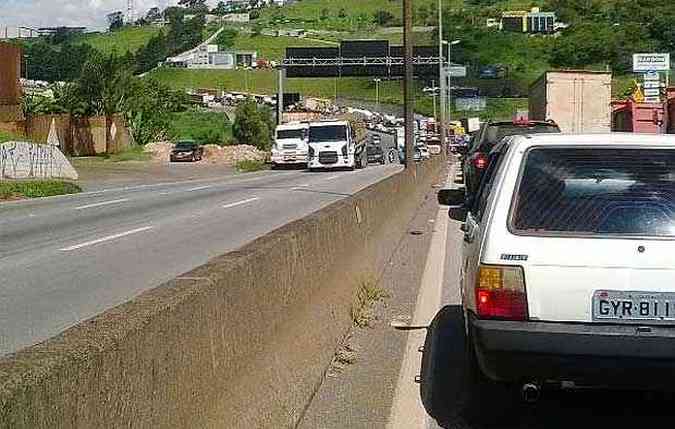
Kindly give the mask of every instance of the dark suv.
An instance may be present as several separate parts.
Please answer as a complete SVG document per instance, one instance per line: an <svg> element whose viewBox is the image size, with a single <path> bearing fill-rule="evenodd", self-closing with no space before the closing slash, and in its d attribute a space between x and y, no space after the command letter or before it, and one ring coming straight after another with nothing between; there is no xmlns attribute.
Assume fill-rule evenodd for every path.
<svg viewBox="0 0 675 429"><path fill-rule="evenodd" d="M488 155L494 146L498 143L505 137L517 135L553 133L561 133L560 129L556 123L552 121L535 121L523 120L521 121L499 122L488 122L484 124L475 138L467 153L464 157L462 166L466 193L469 197L473 195L477 192L483 174L488 164Z"/></svg>

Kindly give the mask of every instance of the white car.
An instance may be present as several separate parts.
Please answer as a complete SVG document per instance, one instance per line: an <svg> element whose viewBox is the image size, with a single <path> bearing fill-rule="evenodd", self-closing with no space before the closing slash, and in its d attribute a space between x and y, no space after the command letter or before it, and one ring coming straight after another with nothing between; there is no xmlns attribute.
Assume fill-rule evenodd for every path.
<svg viewBox="0 0 675 429"><path fill-rule="evenodd" d="M605 135L535 135L506 138L489 154L489 165L474 201L465 202L462 190L445 191L439 198L451 206L450 217L465 219L461 287L462 305L441 309L429 328L422 362L421 395L426 409L437 421L450 421L460 414L477 419L496 420L514 411L519 396L526 401L536 401L547 388L574 388L593 386L671 391L675 385L675 136L609 134Z"/></svg>

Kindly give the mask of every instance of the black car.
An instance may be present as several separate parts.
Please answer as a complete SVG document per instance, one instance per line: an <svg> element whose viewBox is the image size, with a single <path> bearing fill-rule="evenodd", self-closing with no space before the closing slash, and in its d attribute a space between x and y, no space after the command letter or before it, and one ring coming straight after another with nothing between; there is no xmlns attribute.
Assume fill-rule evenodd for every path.
<svg viewBox="0 0 675 429"><path fill-rule="evenodd" d="M367 148L368 163L376 163L385 164L386 160L384 152L382 146L381 141L373 139L372 141L368 143Z"/></svg>
<svg viewBox="0 0 675 429"><path fill-rule="evenodd" d="M202 160L204 151L202 146L197 143L193 141L179 141L171 152L170 155L170 162L183 161L191 161L193 162Z"/></svg>
<svg viewBox="0 0 675 429"><path fill-rule="evenodd" d="M522 121L500 122L488 122L483 125L479 132L472 141L472 143L463 159L463 163L462 167L466 192L469 197L475 194L478 190L482 176L488 165L488 155L494 146L498 143L505 137L516 135L551 133L561 133L560 129L556 123L552 121L534 121L524 120Z"/></svg>

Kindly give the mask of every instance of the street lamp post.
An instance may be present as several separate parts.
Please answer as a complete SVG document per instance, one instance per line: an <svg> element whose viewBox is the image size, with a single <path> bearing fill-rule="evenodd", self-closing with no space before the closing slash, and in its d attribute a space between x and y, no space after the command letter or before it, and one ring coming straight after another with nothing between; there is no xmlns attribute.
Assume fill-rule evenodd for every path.
<svg viewBox="0 0 675 429"><path fill-rule="evenodd" d="M446 79L444 71L445 68L443 58L444 58L443 45L443 27L442 4L442 0L438 0L438 26L439 48L439 76L440 98L440 120L438 124L439 138L439 142L442 148L445 146L446 122L446 85Z"/></svg>
<svg viewBox="0 0 675 429"><path fill-rule="evenodd" d="M24 74L25 79L28 80L29 78L28 67L28 63L29 55L24 54L25 71Z"/></svg>
<svg viewBox="0 0 675 429"><path fill-rule="evenodd" d="M441 122L439 119L436 106L436 100L438 88L437 89L435 80L432 80L432 92L433 112L433 116L435 121L437 121L437 124ZM442 111L443 107L441 105L440 109L442 114Z"/></svg>
<svg viewBox="0 0 675 429"><path fill-rule="evenodd" d="M451 69L452 65L451 58L451 52L452 46L458 45L462 40L454 40L450 42L444 42L448 44L448 70L447 99L448 103L447 103L449 107L447 113L447 121L450 122L452 109L452 89L451 80L452 76Z"/></svg>
<svg viewBox="0 0 675 429"><path fill-rule="evenodd" d="M380 109L379 94L379 85L381 81L381 79L379 78L375 78L374 81L376 85L376 108L379 112Z"/></svg>

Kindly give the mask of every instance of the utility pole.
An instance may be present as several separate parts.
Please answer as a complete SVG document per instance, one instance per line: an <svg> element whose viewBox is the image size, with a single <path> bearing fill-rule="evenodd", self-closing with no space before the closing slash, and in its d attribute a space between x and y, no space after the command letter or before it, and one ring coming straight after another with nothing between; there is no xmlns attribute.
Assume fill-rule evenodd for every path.
<svg viewBox="0 0 675 429"><path fill-rule="evenodd" d="M405 68L404 87L405 134L405 165L412 175L416 176L414 157L414 100L413 81L414 77L413 62L413 34L412 29L413 11L412 4L413 0L403 0L404 39L404 64Z"/></svg>
<svg viewBox="0 0 675 429"><path fill-rule="evenodd" d="M381 81L381 79L379 78L375 78L374 81L376 85L376 108L379 112L380 109L379 94L379 84Z"/></svg>
<svg viewBox="0 0 675 429"><path fill-rule="evenodd" d="M437 92L438 88L437 89L435 80L432 80L432 91L433 111L433 116L435 121L437 121L437 124L440 123L437 112L436 103Z"/></svg>
<svg viewBox="0 0 675 429"><path fill-rule="evenodd" d="M447 152L445 147L446 127L447 92L446 85L447 82L445 72L443 41L443 25L442 0L438 0L438 12L439 62L439 75L440 83L439 81L440 93L440 122L438 129L440 134L439 141L443 153Z"/></svg>
<svg viewBox="0 0 675 429"><path fill-rule="evenodd" d="M277 123L278 125L282 124L283 120L284 100L283 101L284 95L284 88L283 90L284 83L284 79L285 69L282 67L278 67L278 78L277 109Z"/></svg>

